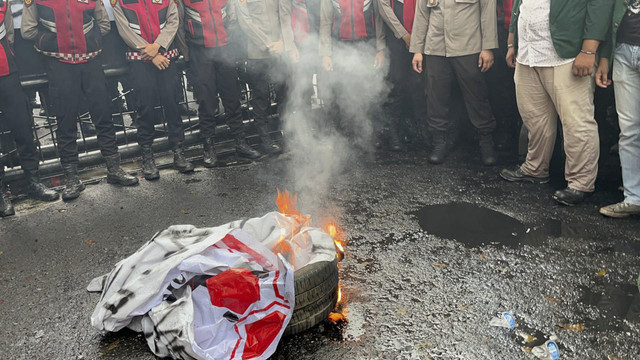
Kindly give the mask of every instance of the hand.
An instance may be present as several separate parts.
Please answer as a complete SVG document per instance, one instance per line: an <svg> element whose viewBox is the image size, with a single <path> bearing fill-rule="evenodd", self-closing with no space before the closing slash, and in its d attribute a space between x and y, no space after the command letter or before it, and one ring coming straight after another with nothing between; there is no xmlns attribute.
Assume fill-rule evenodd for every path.
<svg viewBox="0 0 640 360"><path fill-rule="evenodd" d="M159 54L152 59L152 63L160 70L164 70L168 68L170 64L170 60L164 56Z"/></svg>
<svg viewBox="0 0 640 360"><path fill-rule="evenodd" d="M289 58L292 63L298 63L300 59L300 55L298 50L296 49L298 48L295 48L289 52Z"/></svg>
<svg viewBox="0 0 640 360"><path fill-rule="evenodd" d="M382 51L378 51L374 59L374 63L373 65L375 69L381 69L384 65L385 60L385 56L384 51L380 50Z"/></svg>
<svg viewBox="0 0 640 360"><path fill-rule="evenodd" d="M602 88L606 88L613 83L608 77L609 71L609 60L606 58L601 58L598 66L596 71L595 80L597 85Z"/></svg>
<svg viewBox="0 0 640 360"><path fill-rule="evenodd" d="M581 52L575 59L573 64L572 71L573 75L581 77L587 76L592 74L595 63L595 54L593 55L585 54Z"/></svg>
<svg viewBox="0 0 640 360"><path fill-rule="evenodd" d="M407 50L410 46L411 38L411 34L408 33L403 36L402 35L402 39L405 43Z"/></svg>
<svg viewBox="0 0 640 360"><path fill-rule="evenodd" d="M491 50L482 50L480 53L478 61L478 67L483 73L489 70L492 66L494 62L494 58L493 53Z"/></svg>
<svg viewBox="0 0 640 360"><path fill-rule="evenodd" d="M515 68L516 66L516 58L515 51L513 47L511 47L507 49L506 60L507 66L509 66L511 68Z"/></svg>
<svg viewBox="0 0 640 360"><path fill-rule="evenodd" d="M423 55L420 53L415 53L412 62L413 70L418 73L422 73L423 69Z"/></svg>
<svg viewBox="0 0 640 360"><path fill-rule="evenodd" d="M283 41L276 41L278 42L273 42L269 44L268 45L268 50L269 52L272 56L279 55L283 52L284 46L284 45Z"/></svg>
<svg viewBox="0 0 640 360"><path fill-rule="evenodd" d="M154 44L149 44L138 46L137 49L140 50L140 54L143 60L148 61L154 59L156 55L157 55L160 48L160 44L152 43Z"/></svg>
<svg viewBox="0 0 640 360"><path fill-rule="evenodd" d="M333 67L332 58L328 56L323 56L322 59L322 65L325 70L329 72L331 72L333 71Z"/></svg>

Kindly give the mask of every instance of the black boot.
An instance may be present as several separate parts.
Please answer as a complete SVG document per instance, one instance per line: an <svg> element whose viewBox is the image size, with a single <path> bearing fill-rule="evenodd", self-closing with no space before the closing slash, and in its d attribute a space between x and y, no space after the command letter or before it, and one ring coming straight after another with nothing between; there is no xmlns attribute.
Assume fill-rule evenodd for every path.
<svg viewBox="0 0 640 360"><path fill-rule="evenodd" d="M237 156L243 157L251 159L259 159L262 155L261 153L255 150L246 142L244 134L236 136L236 148L235 148Z"/></svg>
<svg viewBox="0 0 640 360"><path fill-rule="evenodd" d="M121 157L119 153L114 155L106 157L105 158L108 173L107 174L107 183L117 184L123 186L132 186L138 184L139 182L138 178L127 173L120 167Z"/></svg>
<svg viewBox="0 0 640 360"><path fill-rule="evenodd" d="M215 151L214 140L213 138L205 138L203 142L203 161L205 167L210 168L217 166L217 156Z"/></svg>
<svg viewBox="0 0 640 360"><path fill-rule="evenodd" d="M491 166L497 164L497 156L495 152L495 148L492 133L486 134L480 134L480 138L479 143L481 156L483 164L487 166Z"/></svg>
<svg viewBox="0 0 640 360"><path fill-rule="evenodd" d="M175 169L182 173L186 173L194 171L194 165L185 158L183 144L179 143L174 146L173 151L174 157L174 161L173 165Z"/></svg>
<svg viewBox="0 0 640 360"><path fill-rule="evenodd" d="M401 140L396 127L392 125L389 129L388 136L388 140L389 150L391 151L398 152L402 150L402 145Z"/></svg>
<svg viewBox="0 0 640 360"><path fill-rule="evenodd" d="M81 192L85 190L85 186L80 180L78 175L77 164L67 164L63 166L66 181L65 182L65 188L62 193L62 199L65 201L73 200L79 197Z"/></svg>
<svg viewBox="0 0 640 360"><path fill-rule="evenodd" d="M258 133L260 137L260 143L259 147L261 152L268 155L272 155L281 153L282 151L281 147L273 142L267 130L266 125L262 125L257 127Z"/></svg>
<svg viewBox="0 0 640 360"><path fill-rule="evenodd" d="M28 184L28 196L34 199L48 202L55 201L59 199L59 194L55 191L44 186L40 181L38 170L25 170L25 176L27 180Z"/></svg>
<svg viewBox="0 0 640 360"><path fill-rule="evenodd" d="M12 204L7 190L4 181L4 165L0 163L0 217L6 217L14 215L15 211Z"/></svg>
<svg viewBox="0 0 640 360"><path fill-rule="evenodd" d="M433 133L432 150L428 159L431 164L439 164L443 163L447 154L447 142L445 132L438 131Z"/></svg>
<svg viewBox="0 0 640 360"><path fill-rule="evenodd" d="M143 175L145 179L149 181L159 179L160 175L157 167L156 166L152 149L153 148L149 145L142 146Z"/></svg>

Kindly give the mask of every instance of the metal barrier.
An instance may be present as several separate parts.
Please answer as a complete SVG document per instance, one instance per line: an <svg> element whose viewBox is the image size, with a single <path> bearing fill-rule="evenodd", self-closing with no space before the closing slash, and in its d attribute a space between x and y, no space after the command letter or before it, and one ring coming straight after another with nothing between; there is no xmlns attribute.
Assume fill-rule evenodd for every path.
<svg viewBox="0 0 640 360"><path fill-rule="evenodd" d="M41 96L41 104L45 114L33 114L33 131L40 157L40 171L42 176L50 176L62 172L58 154L56 132L57 123L45 96ZM116 130L117 142L122 157L125 161L139 155L140 149L137 143L137 132L134 122L137 115L131 100L135 92L123 86L123 90L118 89L112 100L112 116ZM78 148L81 168L98 165L103 162L99 151L97 139L92 130L92 124L88 109L83 109L78 117ZM8 182L21 178L22 174L11 134L0 122L0 164L4 163L9 168L6 175ZM183 63L179 61L180 89L176 89L176 98L180 97L179 104L185 105L187 110L196 110L197 104L193 92L188 90L187 70ZM200 143L199 134L199 117L187 113L182 117L185 131L185 146L192 146ZM165 135L167 131L162 107L159 103L156 109L161 120L156 126L153 149L158 153L170 150L170 145ZM48 83L45 73L20 77L24 92L39 92L46 95ZM221 157L233 151L233 143L228 135L229 129L225 124L217 126L216 137L216 148ZM125 85L128 70L125 66L116 68L104 68L108 86L120 83ZM242 85L241 104L245 125L252 123L249 101L252 93L244 81ZM271 133L277 139L281 137L277 123L277 107L274 101L272 108L273 115L270 124L271 129L277 129ZM257 136L250 125L247 140L251 144L257 144ZM217 114L219 125L222 115ZM271 99L275 99L274 93Z"/></svg>

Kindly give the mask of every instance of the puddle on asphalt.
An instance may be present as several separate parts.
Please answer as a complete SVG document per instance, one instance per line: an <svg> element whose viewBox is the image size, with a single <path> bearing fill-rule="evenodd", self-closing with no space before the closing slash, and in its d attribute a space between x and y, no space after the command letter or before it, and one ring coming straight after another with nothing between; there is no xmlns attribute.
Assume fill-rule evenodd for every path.
<svg viewBox="0 0 640 360"><path fill-rule="evenodd" d="M514 247L521 245L541 246L550 237L564 237L581 238L590 237L589 233L582 227L566 224L558 220L549 219L539 226L529 226L512 217L500 212L484 207L469 203L450 203L425 206L412 214L416 216L421 228L428 233L439 237L458 241L468 246L473 247L485 245L494 245Z"/></svg>
<svg viewBox="0 0 640 360"><path fill-rule="evenodd" d="M640 294L636 285L626 284L605 284L603 285L597 285L591 288L585 287L578 287L582 294L579 301L584 304L593 306L599 309L601 316L594 319L587 319L585 322L585 328L598 331L605 331L609 330L620 331L624 331L626 327L623 319L631 323L640 323Z"/></svg>

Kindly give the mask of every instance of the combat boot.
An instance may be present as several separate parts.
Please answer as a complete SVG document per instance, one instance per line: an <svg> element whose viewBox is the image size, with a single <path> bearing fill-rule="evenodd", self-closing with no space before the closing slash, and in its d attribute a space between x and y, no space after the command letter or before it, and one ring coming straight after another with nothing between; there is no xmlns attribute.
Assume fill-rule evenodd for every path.
<svg viewBox="0 0 640 360"><path fill-rule="evenodd" d="M236 151L236 155L239 156L251 159L259 159L262 155L261 153L255 150L246 142L244 134L243 134L236 137L235 142L236 140L236 145L235 149Z"/></svg>
<svg viewBox="0 0 640 360"><path fill-rule="evenodd" d="M159 171L155 163L152 147L150 145L142 146L142 151L143 173L145 179L149 181L159 179L160 175L159 176Z"/></svg>
<svg viewBox="0 0 640 360"><path fill-rule="evenodd" d="M77 198L80 196L81 192L85 190L85 185L80 181L78 173L77 164L67 164L63 166L65 178L65 188L62 193L62 199L65 201L69 201Z"/></svg>
<svg viewBox="0 0 640 360"><path fill-rule="evenodd" d="M269 155L273 155L281 153L282 151L281 147L273 142L267 130L266 125L262 125L257 127L258 132L260 139L259 150L264 154Z"/></svg>
<svg viewBox="0 0 640 360"><path fill-rule="evenodd" d="M173 147L174 160L173 165L175 169L182 173L186 173L194 171L194 165L185 158L184 152L183 143L178 143Z"/></svg>
<svg viewBox="0 0 640 360"><path fill-rule="evenodd" d="M40 181L38 170L25 170L25 176L27 180L28 184L27 192L29 197L33 199L50 202L55 201L59 199L59 194L55 191L44 186Z"/></svg>
<svg viewBox="0 0 640 360"><path fill-rule="evenodd" d="M388 133L388 140L389 150L394 152L398 152L402 150L402 145L400 137L397 129L395 126L391 126Z"/></svg>
<svg viewBox="0 0 640 360"><path fill-rule="evenodd" d="M433 133L432 150L428 159L429 163L434 164L439 164L443 163L446 157L447 153L447 141L446 137L445 132L438 131Z"/></svg>
<svg viewBox="0 0 640 360"><path fill-rule="evenodd" d="M6 217L14 215L15 211L10 199L9 194L6 188L4 181L4 165L0 163L0 217Z"/></svg>
<svg viewBox="0 0 640 360"><path fill-rule="evenodd" d="M105 157L106 164L107 168L107 182L113 184L117 184L123 186L132 186L138 184L139 182L138 178L134 176L130 175L123 170L120 165L121 161L121 157L119 153L111 156Z"/></svg>
<svg viewBox="0 0 640 360"><path fill-rule="evenodd" d="M497 164L497 157L494 144L493 138L491 133L486 134L480 134L480 138L479 142L480 150L482 161L485 166L491 166Z"/></svg>
<svg viewBox="0 0 640 360"><path fill-rule="evenodd" d="M210 168L217 166L218 161L214 145L214 139L210 137L204 139L203 144L203 161L205 167Z"/></svg>

